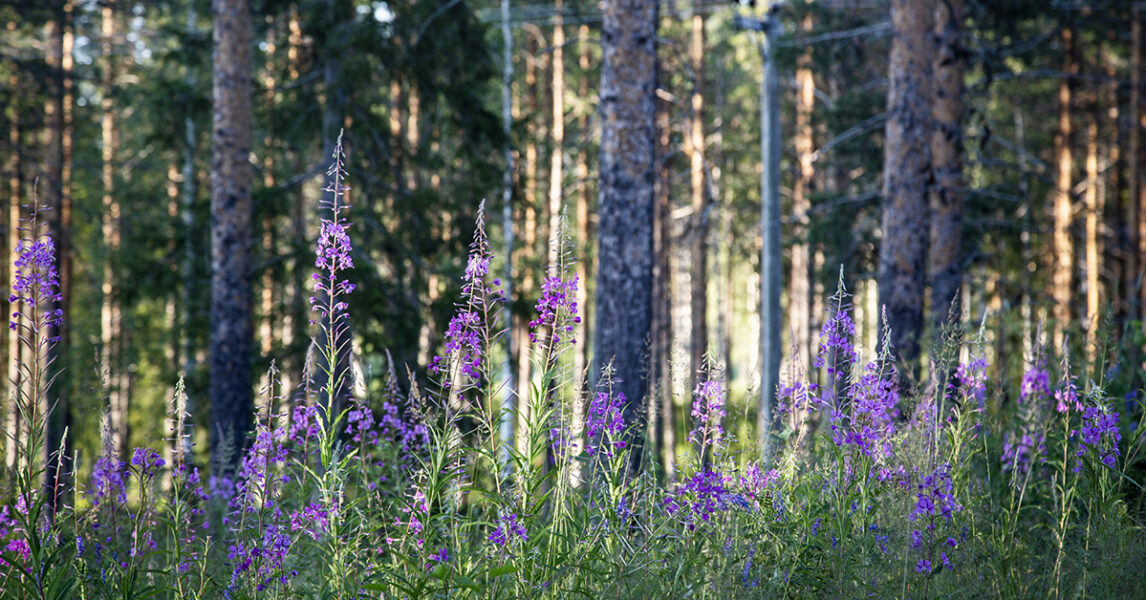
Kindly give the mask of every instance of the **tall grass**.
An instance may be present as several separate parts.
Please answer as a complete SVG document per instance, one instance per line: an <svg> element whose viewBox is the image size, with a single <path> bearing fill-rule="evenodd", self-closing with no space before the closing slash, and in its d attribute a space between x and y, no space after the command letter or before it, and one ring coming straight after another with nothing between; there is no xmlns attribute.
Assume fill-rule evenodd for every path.
<svg viewBox="0 0 1146 600"><path fill-rule="evenodd" d="M55 299L54 250L34 208L17 255L18 296L26 308L12 319L29 351L17 402L26 428L7 503L0 509L0 583L3 598L774 598L979 598L1146 597L1134 574L1146 568L1142 523L1142 408L1135 398L1111 399L1102 377L1072 371L1065 352L1054 370L1044 350L1030 360L1013 401L1010 381L989 381L983 331L966 343L960 330L950 327L932 362L931 387L903 394L892 348L857 349L848 293L841 284L831 300L813 365L794 365L780 392L785 410L793 414L782 451L770 457L734 453L722 377L708 364L691 400L690 457L669 485L631 467L629 442L645 425L624 422L624 398L611 384L624 374L605 369L590 388L565 367L579 308L568 253L544 281L527 349L537 367L527 407L509 403L496 348L507 331L501 283L490 274L491 254L480 213L455 314L445 333L444 352L426 366L427 388L401 389L392 363L382 396L369 398L356 382L348 336L353 251L346 218L341 158L336 154L316 254L313 362L301 390L282 390L273 364L264 381L256 427L233 475L214 473L195 463L182 383L172 392L170 452L139 447L122 463L108 444L93 465L91 477L66 492L41 489L45 465L44 426L53 339L46 336L60 314L43 308ZM505 423L521 424L513 441L501 435Z"/></svg>

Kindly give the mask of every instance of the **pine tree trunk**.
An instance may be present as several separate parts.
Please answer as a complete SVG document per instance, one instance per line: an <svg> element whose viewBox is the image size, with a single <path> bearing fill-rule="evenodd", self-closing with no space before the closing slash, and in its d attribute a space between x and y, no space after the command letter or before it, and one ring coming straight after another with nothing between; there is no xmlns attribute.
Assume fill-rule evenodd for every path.
<svg viewBox="0 0 1146 600"><path fill-rule="evenodd" d="M1099 315L1099 267L1100 245L1098 225L1100 212L1098 157L1098 135L1097 98L1095 94L1091 94L1092 106L1087 115L1086 124L1086 152L1085 165L1086 187L1084 192L1085 214L1085 235L1086 319L1084 326L1087 336L1086 351L1090 365L1096 356L1097 345L1094 337L1097 331Z"/></svg>
<svg viewBox="0 0 1146 600"><path fill-rule="evenodd" d="M548 268L550 277L559 277L563 275L559 270L563 242L561 233L563 170L565 69L563 48L565 43L562 9L562 0L556 0L551 61L552 69L552 116L551 138L553 146L550 159L548 206L549 232Z"/></svg>
<svg viewBox="0 0 1146 600"><path fill-rule="evenodd" d="M632 465L640 465L646 430L640 416L645 404L648 377L646 354L650 328L652 302L654 173L656 138L655 122L657 1L653 0L612 0L605 3L602 30L603 53L601 87L602 136L600 158L599 213L600 217L596 311L595 363L597 367L613 362L616 392L626 395L625 418L632 428Z"/></svg>
<svg viewBox="0 0 1146 600"><path fill-rule="evenodd" d="M21 415L16 399L21 390L22 382L20 365L24 359L18 330L8 329L7 344L7 393L5 397L5 461L10 473L18 464L18 448L23 445ZM9 195L7 210L8 220L6 252L9 258L4 263L8 274L8 289L14 289L15 280L14 253L20 238L20 227L22 196L22 166L20 152L11 152L7 166ZM14 103L7 108L9 128L8 141L10 148L19 148L21 143L21 117L19 105ZM18 66L13 64L7 82L10 90L18 91L21 83ZM21 310L20 303L8 303L7 315L11 315ZM7 24L7 31L10 39L15 35L16 23L10 20Z"/></svg>
<svg viewBox="0 0 1146 600"><path fill-rule="evenodd" d="M670 186L671 170L667 160L671 139L671 104L667 99L658 97L656 101L656 122L658 143L657 154L657 175L654 192L653 239L654 266L653 277L652 336L650 370L650 391L659 400L657 414L657 448L665 481L672 481L675 477L676 458L675 453L675 410L671 372L671 295L672 283L670 259Z"/></svg>
<svg viewBox="0 0 1146 600"><path fill-rule="evenodd" d="M814 137L811 120L814 109L815 89L813 74L812 47L806 47L797 59L796 86L795 126L793 137L798 169L792 192L792 206L793 228L791 240L791 259L789 309L790 327L797 360L806 368L810 368L811 352L811 280L812 276L809 235L810 220L808 214L811 206L809 197L814 179ZM810 12L802 18L800 29L802 35L810 34L813 29L813 17ZM795 424L804 421L796 409L791 416Z"/></svg>
<svg viewBox="0 0 1146 600"><path fill-rule="evenodd" d="M886 307L889 331L883 331L881 337L890 336L892 347L903 362L902 376L914 380L917 374L921 332L923 327L924 288L928 239L928 136L932 128L930 108L933 47L932 38L932 3L925 0L891 0L891 20L894 31L889 62L888 117L886 126L883 190L882 236L878 275L880 304Z"/></svg>
<svg viewBox="0 0 1146 600"><path fill-rule="evenodd" d="M101 231L106 250L103 265L101 317L101 377L107 393L113 453L121 460L126 460L130 435L128 416L128 396L122 384L122 375L119 368L119 351L122 334L122 315L117 296L117 283L113 263L120 249L120 205L115 188L115 163L118 146L118 130L115 97L117 70L114 42L118 35L119 27L116 2L108 1L101 9L101 33L103 37L104 66L101 114L103 207Z"/></svg>
<svg viewBox="0 0 1146 600"><path fill-rule="evenodd" d="M1136 2L1131 9L1130 74L1128 153L1127 161L1128 173L1127 227L1130 246L1129 250L1125 286L1130 308L1129 319L1146 319L1146 289L1142 281L1143 266L1146 261L1146 211L1144 211L1146 187L1143 183L1143 161L1145 157L1142 148L1142 131L1145 120L1142 108L1142 47L1143 43L1142 28L1142 15Z"/></svg>
<svg viewBox="0 0 1146 600"><path fill-rule="evenodd" d="M931 281L931 317L936 341L940 339L943 324L951 317L956 324L960 321L961 309L959 305L962 276L963 189L962 168L963 146L962 142L963 92L964 65L962 43L963 27L963 0L949 0L935 4L934 8L936 52L933 64L934 102L931 113L934 123L930 140L930 149L934 182L930 203L931 211L929 257L929 277Z"/></svg>
<svg viewBox="0 0 1146 600"><path fill-rule="evenodd" d="M251 54L252 28L250 7L247 0L213 0L214 46L212 161L211 240L212 244L211 361L211 455L223 468L236 464L252 420L251 368L253 299L251 278L252 216L251 194L252 170L248 159L252 145L252 61Z"/></svg>
<svg viewBox="0 0 1146 600"><path fill-rule="evenodd" d="M1071 77L1077 73L1076 50L1074 46L1075 31L1071 26L1062 31L1062 40L1065 57L1064 72L1066 76L1060 80L1058 93L1059 101L1058 126L1055 137L1056 175L1055 196L1053 206L1053 250L1054 254L1051 295L1054 300L1054 348L1061 348L1065 329L1069 323L1071 314L1070 302L1074 291L1071 286L1074 266L1074 248L1070 233L1072 222L1073 196L1072 187L1074 166L1071 148L1072 126L1071 118L1072 86Z"/></svg>
<svg viewBox="0 0 1146 600"><path fill-rule="evenodd" d="M690 301L691 315L690 340L691 358L689 371L690 375L688 393L693 395L701 379L707 376L703 373L706 354L708 350L708 334L707 321L708 247L707 243L708 221L706 207L704 163L705 155L704 121L705 117L703 92L704 86L705 20L696 6L690 22L689 60L693 78L689 130L686 136L686 148L690 161L690 201L692 209L692 219L690 253Z"/></svg>

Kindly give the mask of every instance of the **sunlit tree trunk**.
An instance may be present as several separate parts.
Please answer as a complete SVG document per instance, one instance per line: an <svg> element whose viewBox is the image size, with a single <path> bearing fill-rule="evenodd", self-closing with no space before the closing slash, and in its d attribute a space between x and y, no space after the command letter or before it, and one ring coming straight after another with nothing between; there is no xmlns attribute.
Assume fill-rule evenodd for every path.
<svg viewBox="0 0 1146 600"><path fill-rule="evenodd" d="M883 331L881 337L889 336L892 346L904 365L901 375L914 379L918 370L917 360L920 352L920 335L923 328L924 288L928 239L928 137L931 130L932 63L933 51L933 4L925 0L893 0L890 5L893 34L889 64L888 113L884 149L882 236L878 275L880 304L886 307L889 331Z"/></svg>
<svg viewBox="0 0 1146 600"><path fill-rule="evenodd" d="M690 332L690 373L688 393L693 394L700 380L708 346L707 309L708 259L708 213L706 209L705 179L704 90L705 20L697 4L690 20L689 64L693 80L690 102L691 109L685 147L690 162L689 177L690 202L692 209L692 225L690 233Z"/></svg>
<svg viewBox="0 0 1146 600"><path fill-rule="evenodd" d="M118 255L121 241L120 232L120 206L115 187L116 169L115 164L118 148L118 126L115 94L118 71L115 43L119 30L116 1L112 0L101 6L101 33L103 37L103 65L101 117L103 209L101 231L105 247L102 288L100 370L108 401L112 445L114 453L126 461L130 433L128 415L128 393L122 386L118 351L121 346L122 317L113 262Z"/></svg>
<svg viewBox="0 0 1146 600"><path fill-rule="evenodd" d="M1084 327L1088 337L1086 346L1088 359L1092 364L1096 354L1096 343L1094 336L1097 330L1099 314L1099 267L1100 245L1098 225L1101 212L1101 199L1099 193L1098 150L1098 129L1097 106L1092 106L1086 118L1086 148L1085 169L1086 185L1084 193L1085 212L1085 236L1086 320ZM1092 95L1092 99L1097 103L1097 98Z"/></svg>
<svg viewBox="0 0 1146 600"><path fill-rule="evenodd" d="M555 11L551 62L552 68L551 90L552 102L552 127L551 132L552 148L550 159L548 205L549 233L548 268L550 276L562 276L558 271L562 244L561 232L564 142L564 107L565 85L564 50L565 40L562 12L563 7L562 0L556 0L554 10Z"/></svg>
<svg viewBox="0 0 1146 600"><path fill-rule="evenodd" d="M672 286L670 258L670 186L671 170L667 159L671 135L671 104L666 98L658 97L656 103L657 150L655 191L653 222L653 249L654 257L653 278L652 335L650 369L650 391L659 401L657 409L657 444L663 474L668 481L674 480L676 467L675 444L675 409L671 374L672 314L671 290Z"/></svg>
<svg viewBox="0 0 1146 600"><path fill-rule="evenodd" d="M1142 280L1143 267L1146 262L1146 203L1146 186L1143 181L1143 162L1145 158L1142 148L1142 131L1146 123L1146 116L1142 109L1142 47L1143 43L1142 28L1142 16L1138 3L1133 3L1131 10L1130 76L1128 152L1127 162L1128 172L1127 227L1129 231L1130 247L1128 254L1128 267L1125 285L1130 307L1129 315L1131 319L1146 319L1146 289Z"/></svg>
<svg viewBox="0 0 1146 600"><path fill-rule="evenodd" d="M19 409L15 400L22 384L20 365L23 359L19 332L8 328L7 343L7 393L4 400L5 412L5 461L10 473L17 465L17 449L22 443L21 433L23 429ZM22 166L20 152L11 152L6 162L8 173L7 238L5 267L8 274L8 290L14 289L15 279L14 259L16 247L19 241L22 197ZM13 103L6 109L8 121L8 142L10 148L19 148L21 143L21 117L19 104ZM13 63L7 82L8 88L14 92L20 89L19 67ZM10 39L15 36L16 23L10 20L7 24L7 31ZM17 303L8 303L8 315L18 312L23 308Z"/></svg>
<svg viewBox="0 0 1146 600"><path fill-rule="evenodd" d="M931 319L937 339L950 314L959 323L961 308L959 304L962 278L963 192L962 164L963 160L963 92L964 64L962 43L963 25L963 0L947 0L935 4L934 15L937 46L933 64L934 100L931 113L934 123L930 136L930 150L934 182L930 202L931 214L929 255L929 276L931 283Z"/></svg>
<svg viewBox="0 0 1146 600"><path fill-rule="evenodd" d="M1074 248L1070 233L1072 221L1073 197L1072 187L1074 166L1071 148L1072 126L1071 118L1072 84L1070 79L1078 70L1074 45L1075 32L1072 26L1062 30L1065 76L1060 80L1058 91L1058 124L1055 133L1055 157L1056 171L1053 216L1053 262L1051 295L1054 300L1054 348L1061 348L1065 328L1069 323L1071 312L1070 302L1074 292L1071 286L1074 264Z"/></svg>
<svg viewBox="0 0 1146 600"><path fill-rule="evenodd" d="M252 313L251 250L252 246L251 195L252 170L249 159L252 143L252 17L247 0L212 0L214 53L211 200L212 285L210 352L211 358L211 410L210 445L213 458L221 465L235 465L251 424L252 398L251 380Z"/></svg>
<svg viewBox="0 0 1146 600"><path fill-rule="evenodd" d="M625 418L632 428L631 464L640 465L646 432L640 414L646 400L648 375L646 354L651 322L653 255L653 221L656 133L655 122L657 1L653 0L612 0L605 3L602 30L603 51L601 89L602 134L600 160L599 216L595 367L612 361L615 377L614 391L626 395Z"/></svg>
<svg viewBox="0 0 1146 600"><path fill-rule="evenodd" d="M795 123L793 139L798 167L792 191L792 211L791 262L789 296L789 326L796 359L806 368L810 368L811 353L811 289L812 271L809 234L810 221L808 213L811 207L810 200L815 173L814 162L814 137L812 121L815 98L812 49L809 45L798 57L795 78L796 88ZM813 31L813 17L810 12L801 19L800 31L803 36ZM795 426L805 420L800 409L792 406L791 425Z"/></svg>

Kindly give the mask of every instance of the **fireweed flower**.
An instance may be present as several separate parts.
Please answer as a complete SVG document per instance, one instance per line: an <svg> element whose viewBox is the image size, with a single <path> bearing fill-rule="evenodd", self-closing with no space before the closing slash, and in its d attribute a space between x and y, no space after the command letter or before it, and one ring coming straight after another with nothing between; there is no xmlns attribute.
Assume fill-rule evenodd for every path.
<svg viewBox="0 0 1146 600"><path fill-rule="evenodd" d="M1107 467L1114 468L1120 453L1118 445L1121 440L1118 412L1103 405L1091 405L1086 408L1083 417L1082 424L1079 430L1079 440L1081 447L1076 454L1078 458L1075 471L1080 472L1083 467L1082 458L1090 455Z"/></svg>
<svg viewBox="0 0 1146 600"><path fill-rule="evenodd" d="M25 314L15 310L11 315L9 328L16 331L21 327L20 318L24 317L29 323L25 326L37 332L46 331L60 324L63 314L61 309L41 311L41 307L61 302L62 297L59 291L59 278L56 266L55 245L50 233L40 234L39 212L45 209L35 205L32 210L32 216L29 227L23 230L32 239L20 239L15 249L16 258L14 263L13 286L9 301L14 307L23 302ZM46 342L54 344L59 338L48 338Z"/></svg>
<svg viewBox="0 0 1146 600"><path fill-rule="evenodd" d="M854 344L856 332L855 324L851 317L850 297L843 285L843 274L841 269L840 277L835 295L830 299L832 307L831 314L825 321L821 329L817 354L812 364L816 369L826 368L827 384L822 388L824 396L820 401L834 407L832 396L835 392L835 383L847 377L849 367L859 359Z"/></svg>
<svg viewBox="0 0 1146 600"><path fill-rule="evenodd" d="M1051 396L1049 379L1049 374L1040 362L1040 363L1030 367L1024 374L1022 379L1020 393L1020 403L1035 402L1049 398Z"/></svg>
<svg viewBox="0 0 1146 600"><path fill-rule="evenodd" d="M676 517L686 524L689 531L694 530L698 523L709 522L716 512L726 510L735 495L728 493L723 474L708 469L698 472L688 479L673 492L667 495L664 500L664 506L668 515Z"/></svg>
<svg viewBox="0 0 1146 600"><path fill-rule="evenodd" d="M501 518L501 522L496 528L488 537L488 541L499 547L504 547L516 536L522 542L528 541L528 536L526 528L518 522L518 517L516 513L509 513Z"/></svg>
<svg viewBox="0 0 1146 600"><path fill-rule="evenodd" d="M150 448L135 448L130 463L131 467L138 473L141 480L144 481L152 479L166 463L159 453Z"/></svg>
<svg viewBox="0 0 1146 600"><path fill-rule="evenodd" d="M1016 433L1008 432L1004 433L1003 443L1002 468L1004 472L1010 472L1019 477L1025 476L1035 462L1042 463L1045 458L1046 449L1045 442L1045 433L1040 431L1032 431Z"/></svg>
<svg viewBox="0 0 1146 600"><path fill-rule="evenodd" d="M292 532L303 531L313 539L317 541L321 535L327 531L331 513L321 503L310 503L300 511L292 511L290 518L290 528Z"/></svg>
<svg viewBox="0 0 1146 600"><path fill-rule="evenodd" d="M968 362L960 364L956 371L955 378L958 382L964 402L968 400L974 400L981 414L985 409L985 400L986 384L988 380L987 373L988 364L985 358L977 357Z"/></svg>
<svg viewBox="0 0 1146 600"><path fill-rule="evenodd" d="M487 284L491 255L484 228L484 201L479 208L476 227L463 279L461 298L456 307L457 311L451 319L445 334L445 355L434 356L427 370L442 377L441 385L446 388L451 387L455 369L467 378L463 388L481 381L487 344L489 340L490 315L497 315L496 304L504 299L500 287L500 279Z"/></svg>
<svg viewBox="0 0 1146 600"><path fill-rule="evenodd" d="M624 393L619 393L615 396L606 392L599 392L590 404L587 416L586 429L586 437L589 441L586 445L586 453L591 456L600 451L603 456L607 458L614 457L614 452L626 449L626 443L623 439L619 439L625 428L623 416L623 408L626 399Z"/></svg>
<svg viewBox="0 0 1146 600"><path fill-rule="evenodd" d="M919 557L917 565L917 572L923 574L931 574L933 559L938 558L947 569L954 570L946 551L942 549L944 544L952 549L958 545L954 538L942 534L943 529L952 530L955 513L963 511L963 506L954 498L953 491L954 487L950 472L950 465L943 464L924 477L917 487L914 504L907 519L916 526L911 533L909 548ZM935 556L937 550L941 555Z"/></svg>
<svg viewBox="0 0 1146 600"><path fill-rule="evenodd" d="M851 445L865 456L889 458L894 454L890 441L895 433L895 421L899 415L898 405L899 401L895 369L889 362L877 360L868 363L863 374L848 388L847 395L849 400L847 413L834 409L830 417L833 440L837 446Z"/></svg>
<svg viewBox="0 0 1146 600"><path fill-rule="evenodd" d="M540 329L552 327L552 345L557 346L562 340L562 336L569 336L568 343L573 343L577 341L571 337L574 330L574 325L581 322L576 298L579 280L576 274L568 281L560 277L547 277L542 284L542 294L535 306L539 316L530 322L530 342L537 343L536 331Z"/></svg>
<svg viewBox="0 0 1146 600"><path fill-rule="evenodd" d="M694 429L689 433L689 441L698 445L698 451L702 456L709 447L715 450L721 443L724 432L722 425L722 420L725 415L725 393L722 382L718 380L710 379L699 383L694 393L694 400L691 412L695 425Z"/></svg>

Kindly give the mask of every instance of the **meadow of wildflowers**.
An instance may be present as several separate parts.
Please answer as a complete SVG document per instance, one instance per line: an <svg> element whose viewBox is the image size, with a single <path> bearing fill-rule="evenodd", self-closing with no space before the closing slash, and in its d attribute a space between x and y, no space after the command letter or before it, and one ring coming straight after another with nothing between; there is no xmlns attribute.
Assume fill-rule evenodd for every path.
<svg viewBox="0 0 1146 600"><path fill-rule="evenodd" d="M423 367L432 384L401 389L392 364L382 397L358 397L339 341L349 328L353 247L337 162L315 255L313 318L318 359L300 390L281 390L273 365L265 380L256 427L234 473L216 473L196 462L182 385L172 392L170 449L136 448L124 463L107 447L69 489L44 491L44 412L58 312L43 309L56 297L55 249L34 208L17 255L14 296L26 307L10 319L31 349L19 401L28 431L0 513L0 594L5 598L861 598L1142 598L1146 588L1134 575L1146 569L1141 469L1143 411L1133 394L1113 399L1098 367L1075 374L1064 359L1055 373L1041 351L1021 374L990 370L981 337L964 343L956 332L936 354L927 388L904 390L891 348L860 349L842 284L831 300L814 362L782 383L783 408L799 418L774 456L761 456L738 441L727 380L709 364L690 396L689 459L668 479L631 468L629 439L644 432L640 423L627 423L609 368L586 387L564 366L578 314L576 276L548 273L529 337L538 372L528 407L509 403L497 347L507 327L500 281L490 276L491 252L480 216L442 354ZM501 435L506 421L522 424L513 441Z"/></svg>

